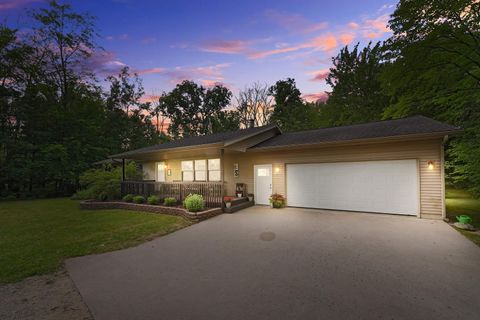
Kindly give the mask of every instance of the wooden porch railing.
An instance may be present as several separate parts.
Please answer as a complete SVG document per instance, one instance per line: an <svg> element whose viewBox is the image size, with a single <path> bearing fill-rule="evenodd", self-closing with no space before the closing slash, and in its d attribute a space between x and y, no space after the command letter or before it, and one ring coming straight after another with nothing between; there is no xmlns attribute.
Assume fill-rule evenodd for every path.
<svg viewBox="0 0 480 320"><path fill-rule="evenodd" d="M173 197L177 199L177 201L183 201L186 196L192 193L203 195L206 207L221 207L223 200L223 186L221 182L167 182L145 181L121 181L121 191L122 197L127 194L142 195L145 197L152 195L157 195L162 200L167 197Z"/></svg>

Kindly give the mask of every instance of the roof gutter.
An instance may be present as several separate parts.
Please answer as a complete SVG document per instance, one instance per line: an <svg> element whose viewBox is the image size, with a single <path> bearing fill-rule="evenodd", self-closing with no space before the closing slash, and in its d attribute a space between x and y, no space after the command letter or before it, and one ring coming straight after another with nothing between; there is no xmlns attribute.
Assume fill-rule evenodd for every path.
<svg viewBox="0 0 480 320"><path fill-rule="evenodd" d="M134 156L147 155L159 152L176 152L187 151L197 149L201 149L215 147L219 147L223 146L223 143L212 143L210 144L205 144L179 147L160 149L137 152L132 151L108 156L108 158L118 158L123 159L121 158L130 159L127 157L131 156Z"/></svg>

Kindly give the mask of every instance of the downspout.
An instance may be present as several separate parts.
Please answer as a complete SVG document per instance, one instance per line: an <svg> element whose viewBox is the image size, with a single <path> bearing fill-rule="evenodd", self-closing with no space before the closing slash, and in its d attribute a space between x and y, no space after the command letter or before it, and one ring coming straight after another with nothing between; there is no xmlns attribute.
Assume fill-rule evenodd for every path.
<svg viewBox="0 0 480 320"><path fill-rule="evenodd" d="M220 153L221 171L221 207L223 211L224 209L224 203L223 199L225 191L224 178L224 167L225 169L224 162L224 148L220 149Z"/></svg>
<svg viewBox="0 0 480 320"><path fill-rule="evenodd" d="M445 135L441 144L440 154L440 158L441 164L440 163L441 177L441 191L442 211L442 219L445 220L446 218L446 209L445 188L445 166L444 162L445 162L444 158L445 150L444 150L446 142L448 141L448 135Z"/></svg>

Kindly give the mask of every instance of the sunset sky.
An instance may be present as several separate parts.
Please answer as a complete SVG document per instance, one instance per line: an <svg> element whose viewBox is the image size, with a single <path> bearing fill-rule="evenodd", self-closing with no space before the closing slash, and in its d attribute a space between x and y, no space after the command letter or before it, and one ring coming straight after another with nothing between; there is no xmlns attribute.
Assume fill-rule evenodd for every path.
<svg viewBox="0 0 480 320"><path fill-rule="evenodd" d="M130 0L69 0L76 11L87 11L97 17L97 23L100 33L99 44L106 51L94 57L93 64L102 78L119 70L121 66L128 65L141 76L147 95L156 95L172 89L180 80L190 79L209 87L219 81L235 92L256 81L271 84L280 79L293 77L307 100L321 97L324 91L329 89L324 80L333 56L345 45L359 42L364 45L371 41L383 40L389 36L389 31L386 27L388 16L394 9L395 2L380 0L360 1L356 0L312 1L291 0L259 1L244 0L240 1ZM44 5L44 0L0 0L0 20L11 26L25 29L30 26L23 10Z"/></svg>

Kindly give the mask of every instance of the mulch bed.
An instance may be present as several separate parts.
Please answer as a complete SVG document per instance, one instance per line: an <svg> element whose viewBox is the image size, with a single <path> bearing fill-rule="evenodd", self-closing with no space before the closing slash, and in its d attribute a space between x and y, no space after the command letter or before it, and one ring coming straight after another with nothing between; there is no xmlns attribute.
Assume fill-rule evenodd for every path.
<svg viewBox="0 0 480 320"><path fill-rule="evenodd" d="M103 202L94 200L88 200L80 202L80 208L88 210L113 209L120 209L142 211L152 213L157 213L177 216L181 216L191 221L195 222L204 220L223 213L222 208L210 208L200 212L193 213L188 211L182 207L171 207L159 205L140 204L123 202L124 201L107 201Z"/></svg>

